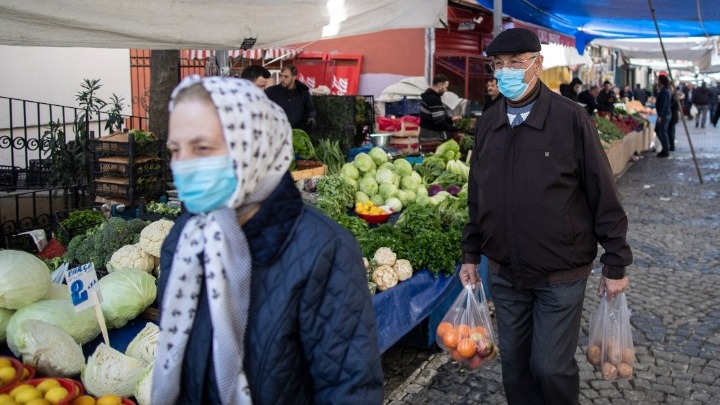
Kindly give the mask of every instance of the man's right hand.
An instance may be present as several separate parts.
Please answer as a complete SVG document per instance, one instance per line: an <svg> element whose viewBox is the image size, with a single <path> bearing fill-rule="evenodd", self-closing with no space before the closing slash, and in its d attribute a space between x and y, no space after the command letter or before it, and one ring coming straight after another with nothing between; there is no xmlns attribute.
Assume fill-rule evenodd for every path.
<svg viewBox="0 0 720 405"><path fill-rule="evenodd" d="M477 270L478 265L476 264L466 263L462 264L459 275L462 285L465 286L470 283L472 288L475 289L477 284L480 280Z"/></svg>

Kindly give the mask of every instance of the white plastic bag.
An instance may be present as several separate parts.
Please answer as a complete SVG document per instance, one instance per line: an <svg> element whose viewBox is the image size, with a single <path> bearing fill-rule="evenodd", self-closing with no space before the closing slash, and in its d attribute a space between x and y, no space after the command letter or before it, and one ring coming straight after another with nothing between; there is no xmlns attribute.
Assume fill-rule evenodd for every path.
<svg viewBox="0 0 720 405"><path fill-rule="evenodd" d="M628 308L625 293L619 293L612 301L608 301L604 295L591 322L588 348L586 354L588 361L596 367L600 367L603 379L613 381L618 378L631 379L633 372L633 366L636 358L632 338L630 322L630 312Z"/></svg>

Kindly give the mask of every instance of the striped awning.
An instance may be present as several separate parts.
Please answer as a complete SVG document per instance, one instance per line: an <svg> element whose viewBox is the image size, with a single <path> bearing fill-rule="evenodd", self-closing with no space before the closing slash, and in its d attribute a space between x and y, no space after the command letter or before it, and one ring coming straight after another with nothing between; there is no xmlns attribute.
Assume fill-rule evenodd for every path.
<svg viewBox="0 0 720 405"><path fill-rule="evenodd" d="M273 47L271 48L261 48L245 50L240 50L240 49L228 51L228 56L235 58L243 57L244 59L258 60L262 59L267 60L273 60L282 57L281 60L289 60L293 59L302 52L302 50L282 47ZM214 56L215 52L214 50L183 50L180 56L191 60L194 59L202 60Z"/></svg>

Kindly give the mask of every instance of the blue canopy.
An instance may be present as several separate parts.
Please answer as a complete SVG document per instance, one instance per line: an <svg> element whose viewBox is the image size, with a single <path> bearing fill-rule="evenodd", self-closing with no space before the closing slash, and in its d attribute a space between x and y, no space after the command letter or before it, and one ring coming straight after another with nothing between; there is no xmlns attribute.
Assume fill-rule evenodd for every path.
<svg viewBox="0 0 720 405"><path fill-rule="evenodd" d="M658 37L647 0L502 0L502 13L515 19L547 28L576 37L576 47L581 53L587 43L597 38L609 39ZM662 37L678 37L720 35L720 0L700 0L696 1L686 0L653 0L653 5ZM491 10L493 9L493 0L476 0L479 4Z"/></svg>

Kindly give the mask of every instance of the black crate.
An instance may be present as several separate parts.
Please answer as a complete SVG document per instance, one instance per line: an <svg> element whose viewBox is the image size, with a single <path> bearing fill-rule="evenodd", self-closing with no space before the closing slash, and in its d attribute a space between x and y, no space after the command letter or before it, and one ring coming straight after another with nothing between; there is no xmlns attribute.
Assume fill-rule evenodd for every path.
<svg viewBox="0 0 720 405"><path fill-rule="evenodd" d="M420 109L421 99L409 98L406 95L402 100L395 102L385 102L385 115L388 116L392 115L396 116L415 115L420 115Z"/></svg>
<svg viewBox="0 0 720 405"><path fill-rule="evenodd" d="M163 150L163 143L159 140L143 142L135 142L134 137L127 133L117 133L102 138L90 140L90 151L98 156L119 156L136 157L142 155L147 155L158 156Z"/></svg>
<svg viewBox="0 0 720 405"><path fill-rule="evenodd" d="M161 158L152 156L143 156L132 159L128 157L111 156L107 157L103 157L93 160L93 171L98 176L118 176L132 178L137 178L145 176L159 176L163 174L164 170L164 163Z"/></svg>
<svg viewBox="0 0 720 405"><path fill-rule="evenodd" d="M85 233L90 229L102 223L105 220L99 220L96 222L84 225L72 227L66 227L61 224L64 220L68 218L72 212L77 211L90 210L90 209L101 212L99 204L91 207L54 212L53 225L53 230L58 238L58 240L66 246L74 237Z"/></svg>
<svg viewBox="0 0 720 405"><path fill-rule="evenodd" d="M374 98L372 95L367 95L363 96L356 96L356 125L359 126L370 125L370 126L374 125L375 121Z"/></svg>
<svg viewBox="0 0 720 405"><path fill-rule="evenodd" d="M133 206L137 204L139 198L143 197L147 200L158 198L164 191L164 179L160 176L150 176L138 178L131 182L129 179L120 177L104 176L95 179L93 183L93 195L113 200L118 200L125 203L128 206Z"/></svg>
<svg viewBox="0 0 720 405"><path fill-rule="evenodd" d="M0 165L0 191L15 191L18 187L18 181L19 173L21 169L15 166Z"/></svg>

